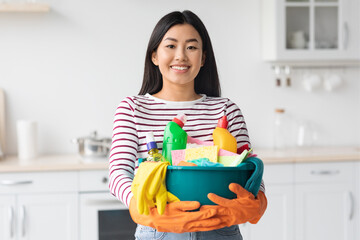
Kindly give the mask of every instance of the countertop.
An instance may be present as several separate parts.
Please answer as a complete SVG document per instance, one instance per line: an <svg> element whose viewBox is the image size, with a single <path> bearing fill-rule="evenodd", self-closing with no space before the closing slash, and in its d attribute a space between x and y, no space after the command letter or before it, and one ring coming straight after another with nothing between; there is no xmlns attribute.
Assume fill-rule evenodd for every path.
<svg viewBox="0 0 360 240"><path fill-rule="evenodd" d="M295 163L325 162L344 161L360 161L360 147L313 147L311 148L292 148L284 150L262 149L254 149L254 153L258 154L258 157L263 160L264 164ZM47 155L41 156L36 159L30 161L26 164L21 164L16 156L8 156L7 158L0 160L0 173L11 172L51 171L68 171L91 170L108 170L108 161L106 158L92 161L85 161L78 155L74 154L70 155L60 154L58 155Z"/></svg>
<svg viewBox="0 0 360 240"><path fill-rule="evenodd" d="M75 154L59 154L57 155L44 155L32 160L28 160L27 163L21 163L16 156L9 156L4 159L0 159L0 173L5 172L20 172L43 171L66 171L89 170L104 170L108 169L108 161L106 158L98 160L90 161L84 161L79 155Z"/></svg>
<svg viewBox="0 0 360 240"><path fill-rule="evenodd" d="M353 146L355 147L315 147L291 148L284 150L262 149L255 149L254 153L258 154L258 157L263 160L264 164L281 163L296 163L319 162L346 161L360 161L360 147Z"/></svg>

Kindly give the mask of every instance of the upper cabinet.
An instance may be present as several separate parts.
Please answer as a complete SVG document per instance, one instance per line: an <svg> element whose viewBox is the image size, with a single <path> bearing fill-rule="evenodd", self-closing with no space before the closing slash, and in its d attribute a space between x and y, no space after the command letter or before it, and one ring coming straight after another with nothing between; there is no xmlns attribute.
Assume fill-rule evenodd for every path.
<svg viewBox="0 0 360 240"><path fill-rule="evenodd" d="M265 61L278 62L299 62L303 61L324 62L356 62L360 60L360 33L359 14L359 0L262 0L262 45L263 57Z"/></svg>

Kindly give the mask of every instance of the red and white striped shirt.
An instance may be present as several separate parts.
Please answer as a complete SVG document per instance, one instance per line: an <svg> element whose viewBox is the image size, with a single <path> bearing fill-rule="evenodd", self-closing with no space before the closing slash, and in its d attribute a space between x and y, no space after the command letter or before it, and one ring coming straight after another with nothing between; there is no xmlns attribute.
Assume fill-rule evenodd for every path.
<svg viewBox="0 0 360 240"><path fill-rule="evenodd" d="M111 193L126 205L129 206L132 195L131 186L137 166L137 158L147 158L146 137L146 133L152 130L159 150L162 150L162 144L164 131L166 124L172 120L179 113L184 113L187 117L187 121L183 128L189 136L196 138L203 141L212 141L212 133L217 124L218 120L225 114L228 120L228 129L233 136L237 139L237 147L250 143L246 126L243 115L237 105L228 99L219 97L208 97L204 95L199 99L194 101L178 102L166 101L147 94L135 96L125 98L119 105L115 113L113 130L112 143L109 160L109 186Z"/></svg>

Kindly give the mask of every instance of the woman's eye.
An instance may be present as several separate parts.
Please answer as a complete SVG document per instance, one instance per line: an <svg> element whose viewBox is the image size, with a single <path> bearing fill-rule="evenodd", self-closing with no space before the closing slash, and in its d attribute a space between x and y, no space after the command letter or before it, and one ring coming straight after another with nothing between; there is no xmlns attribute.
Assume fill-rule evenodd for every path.
<svg viewBox="0 0 360 240"><path fill-rule="evenodd" d="M166 47L171 49L175 48L175 45L167 45Z"/></svg>
<svg viewBox="0 0 360 240"><path fill-rule="evenodd" d="M197 47L193 46L189 46L188 49L193 50L197 49Z"/></svg>

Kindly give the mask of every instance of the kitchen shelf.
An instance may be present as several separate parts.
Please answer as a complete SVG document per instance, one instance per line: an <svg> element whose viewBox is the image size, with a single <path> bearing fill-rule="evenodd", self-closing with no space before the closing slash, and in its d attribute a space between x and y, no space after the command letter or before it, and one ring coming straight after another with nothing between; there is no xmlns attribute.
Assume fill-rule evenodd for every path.
<svg viewBox="0 0 360 240"><path fill-rule="evenodd" d="M34 3L26 2L24 3L0 3L0 13L16 13L14 12L23 13L42 13L49 12L50 10L50 8L48 4L40 3Z"/></svg>

